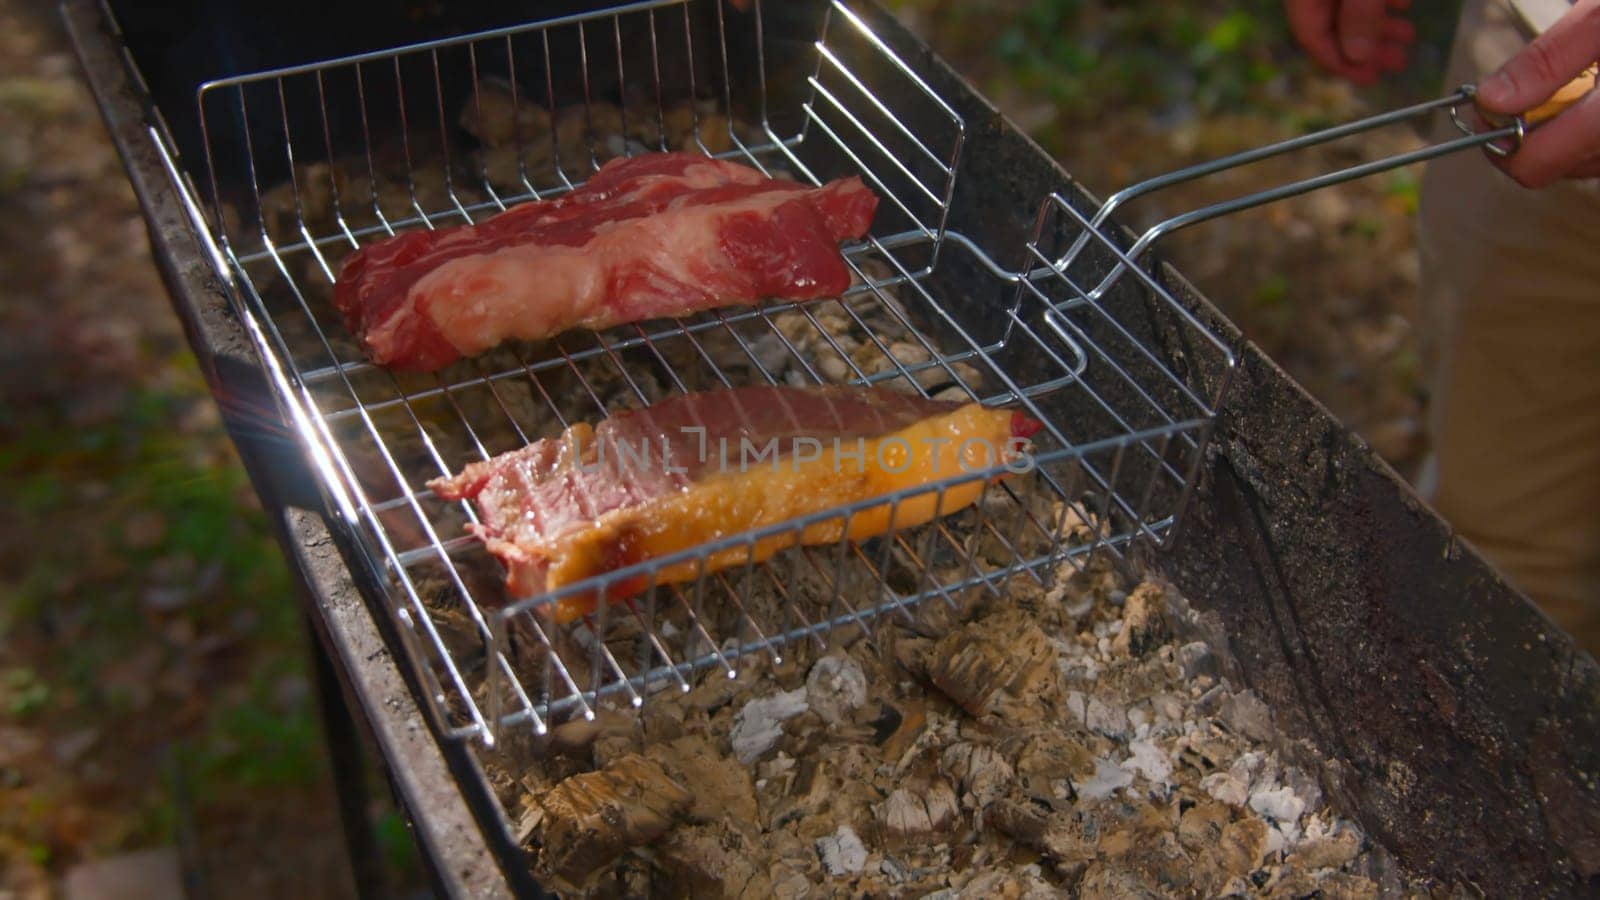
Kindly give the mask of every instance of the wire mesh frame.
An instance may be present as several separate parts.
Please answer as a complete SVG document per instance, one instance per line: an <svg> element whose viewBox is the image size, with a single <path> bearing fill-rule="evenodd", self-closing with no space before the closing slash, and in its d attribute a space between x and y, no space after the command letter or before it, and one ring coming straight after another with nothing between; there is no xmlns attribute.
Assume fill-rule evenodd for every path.
<svg viewBox="0 0 1600 900"><path fill-rule="evenodd" d="M1145 516L1159 479L1167 479L1186 492L1187 478L1163 461L1141 490L1118 490L1127 448L1137 446L1146 457L1153 441L1162 445L1155 458L1161 460L1172 438L1188 434L1187 447L1202 447L1205 420L1171 421L1154 430L1117 435L1105 441L1073 445L1031 399L1074 382L1089 364L1089 354L1062 328L1054 338L1040 332L1021 311L1027 298L1020 289L1013 307L1006 311L1005 339L1052 360L1059 373L1030 385L1018 382L995 359L996 343L977 339L923 284L947 235L945 229L964 130L959 117L843 3L831 4L824 22L815 71L806 80L811 93L803 104L804 122L797 134L780 135L767 115L764 56L756 66L762 83L760 119L763 142L734 132L731 114L727 126L732 149L718 153L704 143L698 117L693 132L700 151L735 158L767 171L781 166L816 184L821 182L806 153L807 142L818 142L843 155L912 226L848 248L846 258L858 280L849 294L892 313L926 353L920 361L901 360L875 334L857 310L844 306L864 343L871 343L890 365L875 375L845 356L852 383L865 384L900 378L922 391L917 376L937 368L975 400L1019 402L1048 425L1054 447L1040 456L1042 464L1030 477L1041 481L1081 523L1095 521L1095 514L1071 487L1080 478L1100 485L1105 516L1114 505L1133 517L1134 528L1117 535L1103 529L1071 547L1063 547L1064 512L1059 523L1046 525L1022 505L1013 487L1003 482L985 488L986 495L999 494L1023 512L1033 532L1053 536L1054 546L1048 555L1012 553L1012 563L990 572L974 564L969 580L910 593L890 591L870 610L858 610L795 627L766 627L747 616L744 623L756 636L749 642L740 641L730 657L708 631L702 635L713 651L693 659L674 659L658 640L651 650L659 655L653 670L628 675L597 640L587 666L593 676L615 674L608 687L594 676L584 688L553 648L560 636L534 625L533 631L548 651L545 679L566 691L528 692L505 654L507 622L526 613L526 604L497 612L471 589L455 565L456 555L476 549L467 538L447 538L428 509L429 493L407 478L376 418L397 415L421 439L436 475L457 469L466 459L446 456L436 445L416 408L425 401L444 404L480 459L491 455L458 398L466 391L483 391L497 404L521 441L530 440L497 391L514 381L529 382L550 402L540 379L556 371L576 375L600 416L608 412L608 403L586 381L578 364L608 364L631 390L633 402L649 399L629 373L621 354L643 349L662 362L677 391L688 389L661 354L660 345L670 340L686 341L699 352L715 380L730 388L736 382L705 353L700 340L711 334L730 334L751 361L760 378L771 384L780 382L740 335L743 328L763 329L777 337L787 353L796 358L808 384L823 381L813 366L773 323L775 315L794 310L808 319L830 344L833 340L805 307L779 304L738 312L718 312L651 331L642 326L620 329L595 339L593 346L571 349L558 341L555 354L533 360L519 355L515 367L492 371L475 361L473 374L459 379L438 378L421 389L403 385L394 377L337 348L339 329L324 326L329 310L319 306L311 287L330 287L335 277L331 252L408 227L435 228L441 223L472 221L477 214L495 212L518 200L553 195L582 182L578 176L597 167L595 133L585 135L591 152L568 172L556 147L556 183L536 186L525 169L519 172L524 191L498 191L483 172L481 200L471 196L450 161L440 54L453 51L468 54L473 102L480 96L479 55L485 44L503 41L513 99L519 83L512 39L535 37L543 47L545 84L554 82L550 51L552 34L563 28L576 33L582 69L584 121L589 124L592 116L590 35L605 33L616 47L619 95L623 90L623 17L647 18L658 125L663 111L658 20L681 14L689 77L694 78L693 48L687 0L651 0L601 12L304 66L213 82L201 87L198 98L213 200L217 263L235 287L254 332L270 352L299 428L376 574L391 585L390 599L399 630L427 690L429 706L454 737L475 735L492 744L497 723L526 721L542 732L550 715L575 708L587 715L606 690L638 693L635 684L648 688L652 678L666 673L681 682L690 667L719 663L732 672L734 663L744 651L776 653L786 640L813 637L848 620L863 626L868 615L884 612L887 604L903 610L932 595L949 599L954 591L976 584L994 591L1000 579L1025 571L1037 577L1053 561L1075 561L1093 546L1116 547L1139 535L1155 538L1173 525L1175 515ZM360 118L362 147L370 179L370 219L362 223L340 193L339 179L333 175L335 137L329 123L328 93L333 71L342 69L352 74ZM373 131L368 122L369 102L376 102L362 73L365 66L392 67L407 193L401 214L387 214L378 195ZM858 76L846 56L847 42L853 40L910 83L914 92L951 124L949 155L943 162L922 135L913 133ZM409 125L401 57L420 59L432 70L432 103L440 135L445 206L431 209L419 195L417 166ZM415 566L440 562L484 646L484 660L472 662L446 646L412 573ZM213 150L229 137L208 123L207 103L233 90L236 94L234 148L241 151L256 212L253 231L243 217L231 223L219 188L218 159ZM266 166L257 165L259 145L279 153L293 204L292 229L287 238L269 228L262 187ZM318 155L326 162L334 216L333 228L319 232L308 224L307 197L311 190L298 163ZM380 496L359 473L339 429L350 426L368 438L397 490ZM288 83L297 80L314 88L320 128L308 145L321 154L306 152L306 138L297 141ZM953 350L917 326L887 293L898 287L942 322L956 344ZM279 134L265 133L257 123L255 136L246 106L246 89L266 92L276 101ZM708 584L723 589L737 604L739 593L728 589L730 575L704 573L689 589L693 601L676 598L692 615L705 601ZM717 11L715 24L721 43L723 111L731 112L731 80L727 58L729 24L721 4L708 4ZM894 137L874 131L867 122L873 116L886 117L905 147L908 139L926 159L917 164L897 156L888 143ZM1005 387L999 395L980 396L977 385L953 368L960 362L985 367L986 380ZM386 520L395 512L409 513L421 531L410 544ZM947 524L937 522L921 530L920 542L934 535L959 551L960 543ZM883 552L915 553L908 536L893 532L879 544ZM263 288L274 278L281 295L287 287L288 309L273 310ZM484 666L488 687L481 699L473 691L474 667ZM1001 272L975 244L958 236L957 244L975 252L991 271ZM370 382L387 383L382 398L364 398L357 381L370 390ZM979 531L998 535L998 529L979 504ZM846 553L862 558L863 548L842 544L829 551L836 560ZM296 316L310 327L299 334L286 327L285 317ZM761 52L760 2L753 6L757 52ZM896 251L921 245L928 253L915 261ZM1074 467L1077 474L1064 479L1051 472L1051 465ZM823 550L799 551L815 567ZM1098 465L1087 464L1096 452L1110 455ZM474 510L462 504L461 514L474 521ZM569 423L552 401L551 406L563 426ZM951 484L928 487L942 496ZM845 102L853 90L859 106ZM834 510L831 516L850 515L850 510ZM519 129L518 161L523 160ZM546 97L554 112L554 93ZM690 100L698 99L691 83ZM177 178L182 190L193 191ZM1141 497L1137 506L1127 498Z"/></svg>
<svg viewBox="0 0 1600 900"><path fill-rule="evenodd" d="M1046 308L1043 318L1047 329L1085 349L1126 400L1117 406L1106 400L1109 393L1086 386L1085 394L1124 432L1174 427L1187 420L1213 421L1229 389L1237 364L1237 353L1134 258L1140 248L1124 250L1103 226L1104 216L1089 217L1058 192L1041 202L1027 247L1031 269L1018 283L1017 292L1034 295ZM1107 293L1125 277L1138 282L1133 295L1160 304L1167 318L1178 324L1189 365L1187 374L1180 373L1152 348L1149 336L1135 335L1113 309L1117 299ZM1199 462L1210 428L1177 436ZM1193 471L1184 475L1176 512L1180 516L1193 485ZM1053 233L1057 244L1070 244L1070 253L1060 256L1048 246ZM1084 248L1100 251L1097 257ZM1085 291L1084 283L1096 285Z"/></svg>
<svg viewBox="0 0 1600 900"><path fill-rule="evenodd" d="M619 569L498 609L494 634L502 653L510 630L520 627L549 647L553 624L540 613L579 596L595 606L578 624L585 634L583 666L549 653L532 692L521 682L488 686L492 716L507 726L527 722L540 732L552 717L575 712L590 718L603 698L620 695L637 708L652 691L673 687L688 692L691 672L712 666L735 678L740 658L760 652L779 665L786 647L809 639L824 650L824 637L850 625L876 647L874 620L895 615L916 626L915 607L936 600L956 609L958 595L979 589L995 595L1009 578L1026 575L1042 586L1054 583L1063 564L1080 571L1088 554L1101 549L1115 552L1141 538L1159 542L1177 523L1177 509L1152 517L1152 502L1160 486L1183 493L1193 481L1192 465L1183 473L1166 462L1176 438L1201 448L1211 421L1198 419L1033 454L1016 466L1001 463L757 529ZM821 616L809 617L779 574L754 562L767 541L796 547L794 568L813 572L826 595ZM913 528L899 528L902 509L917 503L944 513L961 511L968 500L946 501L964 489L980 491L966 530L941 517ZM811 532L847 534L853 517L882 513L890 524L886 532L866 543L840 539L806 547ZM662 641L657 615L669 609L680 612L687 626L685 646L700 649L675 657ZM745 608L752 581L782 597L781 618L766 626ZM632 638L640 661L630 666L605 639L610 621L634 620L641 628ZM720 596L743 626L735 634L705 625L708 593ZM1020 500L1011 484L1027 478L1048 502L1048 515ZM1010 559L986 566L972 548L973 538L995 541ZM683 584L664 581L660 573L686 564L696 567L696 576ZM890 569L897 563L914 576L910 589L892 586ZM710 568L707 561L724 553L742 561L722 570ZM1143 474L1133 473L1135 456L1154 453ZM950 572L936 575L932 557L945 554ZM1135 525L1109 527L1121 514ZM1048 421L1046 441L1061 437ZM992 505L984 497L990 492L1000 495Z"/></svg>
<svg viewBox="0 0 1600 900"><path fill-rule="evenodd" d="M918 604L937 599L950 606L961 591L995 588L1017 574L1049 580L1063 562L1080 569L1082 558L1099 549L1121 558L1125 547L1140 539L1159 549L1169 542L1190 498L1216 415L1236 370L1237 354L1128 254L1109 233L1057 193L1041 202L1027 248L1032 269L1024 274L989 267L1001 281L1016 283L1015 311L1027 296L1041 301L1043 329L1085 352L1109 383L1108 390L1097 390L1083 360L1072 369L1080 393L1112 423L1109 437L1075 445L1049 417L1043 420L1052 449L1032 454L1027 474L1054 503L1055 515L1040 518L1018 502L1014 533L992 518L979 517L973 527L999 537L1012 557L1002 565L984 567L942 521L920 528L920 539L907 539L895 525L902 505L931 497L941 510L948 494L975 482L1017 498L999 477L1017 474L1003 464L860 501L606 573L543 595L521 599L497 612L496 642L505 642L508 628L520 624L546 640L541 612L580 595L597 604L582 626L601 637L614 616L652 624L659 609L676 606L700 634L703 655L675 660L647 625L640 663L631 667L599 638L586 644L590 688L580 687L570 666L547 656L539 699L513 680L508 713L498 685L491 685L491 705L499 721L542 728L549 717L575 711L589 717L604 697L620 695L636 707L655 689L689 690L688 673L711 666L735 677L740 656L764 652L777 664L785 647L851 626L874 644L873 619L897 615L911 622ZM704 568L706 559L729 551L747 560L731 578L749 583L757 546L770 539L804 545L803 535L818 526L843 535L852 517L886 510L891 524L876 553L843 541L824 551L801 548L829 596L826 613L812 622L794 604L785 604L783 623L765 631L743 608L741 597L751 593L730 583L730 577ZM1128 329L1104 293L1124 276L1138 281L1138 296L1156 301L1181 332L1196 369L1210 370L1209 389L1197 374L1181 375ZM892 551L910 557L917 572L929 572L929 544L944 546L960 561L961 577L920 579L909 591L891 588L884 562ZM749 625L748 638L742 633L719 646L702 623L706 587L712 580ZM660 573L688 562L701 565L689 589L659 582ZM871 598L858 605L849 598L844 565L852 557ZM1038 327L1013 314L1007 328L1030 336L1041 351L1051 352ZM1038 413L1029 393L998 367L994 373L1029 410ZM1048 246L1050 234L1074 248L1075 272ZM1121 339L1122 355L1109 350L1110 342L1090 334L1085 317ZM1167 512L1153 519L1149 513L1160 488L1169 490ZM631 586L614 607L608 603L621 585ZM1100 286L1098 295L1083 290L1077 279ZM1082 498L1081 487L1099 499L1097 506ZM1099 258L1082 252L1086 245L1102 251ZM1030 531L1036 552L1024 551ZM565 687L565 697L551 690L558 683ZM784 590L775 575L770 587Z"/></svg>
<svg viewBox="0 0 1600 900"><path fill-rule="evenodd" d="M1122 265L1111 267L1081 298L1089 301L1103 296L1130 266L1161 238L1177 230L1251 208L1470 149L1482 148L1497 153L1507 152L1498 148L1501 141L1520 143L1529 127L1519 116L1507 125L1476 130L1464 123L1457 110L1472 101L1477 89L1470 83L1445 96L1394 109L1171 171L1126 187L1111 195L1094 213L1071 246L1057 258L1045 262L1048 267L1059 272L1071 266L1078 255L1096 239L1104 240L1104 229L1112 214L1126 203L1173 186L1302 150L1446 111L1461 136L1436 141L1420 148L1250 192L1238 197L1186 210L1150 225L1127 249Z"/></svg>

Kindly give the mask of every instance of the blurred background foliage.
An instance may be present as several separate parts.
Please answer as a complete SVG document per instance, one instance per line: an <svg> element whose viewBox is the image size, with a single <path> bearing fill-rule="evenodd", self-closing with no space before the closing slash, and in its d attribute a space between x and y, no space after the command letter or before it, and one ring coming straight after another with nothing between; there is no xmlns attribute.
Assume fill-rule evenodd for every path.
<svg viewBox="0 0 1600 900"><path fill-rule="evenodd" d="M1120 8L1098 8L1081 0L1054 0L1026 5L1013 20L1001 26L995 43L997 62L1009 70L1012 89L1053 103L1063 118L1082 119L1109 107L1139 106L1162 113L1190 108L1202 115L1265 99L1262 89L1278 76L1280 61L1273 56L1274 38L1281 49L1282 42L1276 28L1275 3L1246 1L1220 15L1185 4L1145 4Z"/></svg>
<svg viewBox="0 0 1600 900"><path fill-rule="evenodd" d="M890 0L890 6L1090 191L1100 197L1155 175L1438 95L1459 3L1415 4L1410 15L1420 35L1408 71L1376 87L1360 91L1318 71L1292 41L1278 0L1129 3L1104 0L1004 0L982 4L945 0ZM1404 473L1414 472L1426 453L1425 408L1414 232L1419 170L1409 168L1202 224L1163 239L1158 249L1273 357ZM1126 207L1118 217L1133 227L1146 226L1188 209L1420 147L1425 130L1398 126L1159 191Z"/></svg>

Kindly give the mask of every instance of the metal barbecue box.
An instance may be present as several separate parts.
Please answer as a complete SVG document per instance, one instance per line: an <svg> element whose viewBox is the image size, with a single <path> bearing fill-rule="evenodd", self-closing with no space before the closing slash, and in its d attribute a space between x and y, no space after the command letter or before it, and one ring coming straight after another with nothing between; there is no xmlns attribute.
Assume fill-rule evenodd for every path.
<svg viewBox="0 0 1600 900"><path fill-rule="evenodd" d="M1241 208L1507 136L1504 128L1184 214L1135 236L1111 215L1122 200L1224 167L1449 108L1466 93L1138 185L1100 203L871 0L650 0L628 4L397 5L389 13L337 4L181 13L68 0L64 16L147 218L153 252L233 436L300 580L335 683L378 750L441 889L462 896L539 892L484 769L484 755L605 709L647 711L654 695L848 633L870 638L879 623L1028 578L1042 585L1100 556L1168 578L1226 639L1234 677L1263 696L1287 732L1333 762L1318 773L1331 804L1389 846L1408 869L1492 895L1582 893L1600 872L1600 680L1594 663L1451 532L1366 445L1307 395L1150 250L1161 234ZM810 183L858 175L881 199L870 235L843 248L853 285L836 301L732 308L505 346L430 374L390 372L367 361L330 303L341 259L353 249L402 231L473 223L519 202L570 192L609 159L660 150L696 151ZM464 532L475 510L434 496L426 482L571 426L689 392L735 386L885 385L921 395L1014 407L1042 424L1021 473L991 465L630 565L544 595L508 596L493 559ZM799 540L877 511L891 524L872 540ZM540 610L578 594L602 599L589 614L565 623ZM903 507L960 508L918 527L893 526ZM758 543L804 544L754 564ZM348 747L334 754L342 782L355 781Z"/></svg>

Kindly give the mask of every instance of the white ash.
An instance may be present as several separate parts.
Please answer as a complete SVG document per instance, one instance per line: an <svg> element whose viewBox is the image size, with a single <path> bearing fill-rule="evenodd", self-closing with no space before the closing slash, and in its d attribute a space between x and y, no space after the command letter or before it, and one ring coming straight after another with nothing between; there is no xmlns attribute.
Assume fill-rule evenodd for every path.
<svg viewBox="0 0 1600 900"><path fill-rule="evenodd" d="M1127 710L1106 702L1098 697L1091 697L1087 702L1084 719L1084 723L1090 730L1112 739L1124 737L1128 734Z"/></svg>
<svg viewBox="0 0 1600 900"><path fill-rule="evenodd" d="M1305 807L1304 802L1296 796L1291 788L1284 786L1274 789L1260 788L1249 796L1249 805L1251 809L1277 822L1295 824L1298 832L1297 823Z"/></svg>
<svg viewBox="0 0 1600 900"><path fill-rule="evenodd" d="M1137 739L1129 744L1130 756L1121 764L1124 769L1138 773L1153 784L1167 785L1173 770L1172 764L1165 751L1149 739Z"/></svg>
<svg viewBox="0 0 1600 900"><path fill-rule="evenodd" d="M814 845L824 870L831 876L840 876L861 871L865 868L868 856L868 851L858 835L849 825L840 825L836 832L817 840Z"/></svg>
<svg viewBox="0 0 1600 900"><path fill-rule="evenodd" d="M1095 760L1095 769L1092 777L1080 782L1074 782L1074 788L1081 797L1088 800L1099 800L1110 796L1117 791L1132 784L1134 780L1133 774L1110 760L1102 758Z"/></svg>
<svg viewBox="0 0 1600 900"><path fill-rule="evenodd" d="M941 771L950 776L958 784L964 802L975 808L982 808L1004 794L1015 774L1012 765L993 747L962 742L948 746L942 755L940 762Z"/></svg>
<svg viewBox="0 0 1600 900"><path fill-rule="evenodd" d="M1203 777L1198 784L1203 790L1218 801L1237 807L1243 807L1248 797L1248 783L1230 771L1214 773Z"/></svg>
<svg viewBox="0 0 1600 900"><path fill-rule="evenodd" d="M1087 702L1083 693L1079 691L1069 691L1064 706L1078 724L1085 725L1087 720Z"/></svg>
<svg viewBox="0 0 1600 900"><path fill-rule="evenodd" d="M812 667L806 682L806 698L808 706L830 724L839 724L847 720L854 711L866 705L868 693L866 676L859 663L847 656L830 655L818 660Z"/></svg>
<svg viewBox="0 0 1600 900"><path fill-rule="evenodd" d="M730 736L730 743L737 758L746 765L753 763L776 745L783 733L782 723L807 711L807 690L801 688L749 701L741 710L734 722Z"/></svg>

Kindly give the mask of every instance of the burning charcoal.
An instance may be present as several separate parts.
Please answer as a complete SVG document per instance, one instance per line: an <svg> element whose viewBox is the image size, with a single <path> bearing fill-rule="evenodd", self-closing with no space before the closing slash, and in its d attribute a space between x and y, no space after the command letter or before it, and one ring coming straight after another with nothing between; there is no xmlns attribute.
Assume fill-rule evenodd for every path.
<svg viewBox="0 0 1600 900"><path fill-rule="evenodd" d="M542 837L542 855L550 870L576 884L629 848L649 843L666 832L689 807L693 796L653 762L637 755L616 760L604 770L572 776L559 784L541 799L545 814Z"/></svg>
<svg viewBox="0 0 1600 900"><path fill-rule="evenodd" d="M807 677L805 699L810 708L830 724L836 725L847 721L853 712L867 703L867 678L859 663L847 656L826 656L816 662Z"/></svg>
<svg viewBox="0 0 1600 900"><path fill-rule="evenodd" d="M1019 616L999 614L972 623L940 640L932 650L928 674L933 684L971 715L980 717L992 710L1000 692L1020 697L1053 667L1055 651L1041 630L1033 623Z"/></svg>
<svg viewBox="0 0 1600 900"><path fill-rule="evenodd" d="M1085 817L1072 813L1057 813L1049 819L1045 831L1040 837L1038 846L1054 863L1058 872L1078 874L1096 857L1095 840L1088 834Z"/></svg>
<svg viewBox="0 0 1600 900"><path fill-rule="evenodd" d="M982 808L1005 793L1015 774L1010 764L994 748L962 741L947 747L940 760L941 771L952 779L959 787L963 802L970 808Z"/></svg>
<svg viewBox="0 0 1600 900"><path fill-rule="evenodd" d="M1085 900L1126 900L1130 898L1158 898L1164 895L1141 873L1134 869L1125 867L1119 863L1100 861L1088 867L1078 885L1078 895Z"/></svg>
<svg viewBox="0 0 1600 900"><path fill-rule="evenodd" d="M1220 711L1220 717L1230 730L1256 741L1266 741L1273 735L1273 730L1270 711L1264 702L1251 691L1247 690L1236 694L1223 701Z"/></svg>
<svg viewBox="0 0 1600 900"><path fill-rule="evenodd" d="M890 846L902 846L912 842L928 840L931 835L945 831L960 818L960 805L949 783L942 778L935 777L931 779L917 779L895 790L878 808L877 820Z"/></svg>
<svg viewBox="0 0 1600 900"><path fill-rule="evenodd" d="M1227 806L1215 801L1202 801L1183 813L1178 823L1177 836L1180 843L1191 851L1199 851L1217 844L1225 828L1231 820L1231 814Z"/></svg>
<svg viewBox="0 0 1600 900"><path fill-rule="evenodd" d="M1164 615L1166 600L1164 590L1153 582L1145 582L1129 594L1124 605L1123 627L1112 641L1112 650L1121 655L1142 656L1167 640L1169 632Z"/></svg>
<svg viewBox="0 0 1600 900"><path fill-rule="evenodd" d="M1237 755L1237 748L1229 741L1215 735L1197 729L1180 739L1177 746L1177 753L1179 761L1198 772L1208 774L1228 766Z"/></svg>
<svg viewBox="0 0 1600 900"><path fill-rule="evenodd" d="M893 710L898 719L894 729L881 743L882 758L885 762L896 763L914 746L927 727L925 705L919 701L908 701L896 706L885 706L886 710Z"/></svg>
<svg viewBox="0 0 1600 900"><path fill-rule="evenodd" d="M1241 877L1258 867L1267 849L1266 826L1260 820L1246 818L1226 825L1212 853L1221 871L1229 877Z"/></svg>
<svg viewBox="0 0 1600 900"><path fill-rule="evenodd" d="M868 855L867 850L857 834L848 824L841 825L833 834L820 838L813 843L826 874L834 877L860 872L865 868Z"/></svg>
<svg viewBox="0 0 1600 900"><path fill-rule="evenodd" d="M802 688L750 701L738 713L730 734L731 747L741 763L749 765L761 757L774 746L782 735L782 722L807 711L806 689Z"/></svg>
<svg viewBox="0 0 1600 900"><path fill-rule="evenodd" d="M1308 872L1326 868L1342 867L1355 859L1360 850L1361 840L1355 832L1349 829L1343 829L1331 835L1326 835L1303 841L1285 861L1292 867Z"/></svg>
<svg viewBox="0 0 1600 900"><path fill-rule="evenodd" d="M1272 884L1261 894L1273 900L1314 896L1332 900L1368 900L1377 896L1377 885L1370 880L1360 876L1336 872L1320 878L1308 872L1286 870L1280 880Z"/></svg>
<svg viewBox="0 0 1600 900"><path fill-rule="evenodd" d="M686 105L668 110L665 115L665 128L669 145L673 149L691 151L704 147L705 151L714 154L724 152L732 148L729 120L716 110L698 110Z"/></svg>
<svg viewBox="0 0 1600 900"><path fill-rule="evenodd" d="M1193 882L1207 894L1217 895L1231 892L1225 886L1244 879L1259 866L1266 849L1266 827L1260 820L1252 818L1228 823L1228 810L1219 804L1203 803L1184 814L1179 824L1178 841L1194 853Z"/></svg>
<svg viewBox="0 0 1600 900"><path fill-rule="evenodd" d="M550 128L549 112L524 95L513 98L513 88L508 81L498 78L485 78L480 81L476 92L466 98L459 121L461 128L483 144L491 146L526 144L538 139L547 140Z"/></svg>
<svg viewBox="0 0 1600 900"><path fill-rule="evenodd" d="M1233 806L1243 807L1248 796L1248 783L1233 772L1215 772L1201 779L1200 787L1215 799Z"/></svg>
<svg viewBox="0 0 1600 900"><path fill-rule="evenodd" d="M881 766L874 749L857 744L824 748L800 760L790 798L774 807L771 816L773 828L795 820L801 837L814 839L830 833L839 822L863 821L870 805L882 796L873 785L874 774Z"/></svg>
<svg viewBox="0 0 1600 900"><path fill-rule="evenodd" d="M1171 808L1147 802L1128 802L1116 804L1106 804L1101 811L1107 814L1118 812L1122 814L1119 819L1105 815L1098 819L1086 820L1085 830L1094 829L1095 845L1098 855L1105 858L1125 857L1148 846L1160 836L1169 835L1172 830ZM1175 839L1171 842L1173 851L1180 847Z"/></svg>
<svg viewBox="0 0 1600 900"><path fill-rule="evenodd" d="M998 870L981 873L964 884L958 895L963 900L967 898L1002 898L1006 900L1017 900L1050 897L1059 894L1049 884L1041 879L1037 866L1029 866L1017 871Z"/></svg>
<svg viewBox="0 0 1600 900"><path fill-rule="evenodd" d="M642 726L646 741L651 743L670 741L682 736L685 730L684 713L682 708L665 698L646 707L642 717Z"/></svg>
<svg viewBox="0 0 1600 900"><path fill-rule="evenodd" d="M661 746L651 755L681 783L690 786L694 795L688 816L699 821L716 821L731 815L737 822L752 823L757 822L757 804L749 768L718 750L707 736L690 735Z"/></svg>
<svg viewBox="0 0 1600 900"><path fill-rule="evenodd" d="M1199 684L1207 680L1207 676L1200 676L1195 685L1194 689L1197 693L1196 699L1191 706L1193 713L1200 716L1212 716L1218 713L1223 703L1231 696L1224 686L1220 684L1213 686L1201 693Z"/></svg>
<svg viewBox="0 0 1600 900"><path fill-rule="evenodd" d="M1142 871L1164 896L1192 894L1197 874L1193 857L1184 850L1170 831L1164 829L1158 832L1142 834L1132 851L1124 857L1124 861Z"/></svg>
<svg viewBox="0 0 1600 900"><path fill-rule="evenodd" d="M1378 886L1371 880L1362 876L1343 872L1336 872L1317 881L1317 889L1326 900L1372 900L1378 896Z"/></svg>
<svg viewBox="0 0 1600 900"><path fill-rule="evenodd" d="M514 833L518 844L523 845L530 839L544 819L544 809L536 804L529 804L517 818L517 826Z"/></svg>
<svg viewBox="0 0 1600 900"><path fill-rule="evenodd" d="M901 636L894 643L894 660L908 673L916 677L924 677L928 669L928 661L933 651L933 642L926 638Z"/></svg>
<svg viewBox="0 0 1600 900"><path fill-rule="evenodd" d="M1090 730L1114 740L1126 737L1129 732L1126 710L1120 706L1111 704L1097 697L1090 697L1086 705L1084 723Z"/></svg>
<svg viewBox="0 0 1600 900"><path fill-rule="evenodd" d="M694 825L676 829L655 846L655 863L663 878L653 885L653 892L671 896L737 898L763 898L772 896L772 883L759 864L758 842L732 829L707 825Z"/></svg>
<svg viewBox="0 0 1600 900"><path fill-rule="evenodd" d="M983 616L893 625L879 636L900 666L866 651L818 657L799 647L783 666L742 665L740 677L699 676L693 692L653 696L642 727L617 728L607 719L562 725L531 770L509 777L527 793L507 802L518 830L540 848L539 876L573 890L602 876L608 891L719 896L816 896L821 885L871 896L1172 896L1373 896L1375 883L1341 870L1361 865L1363 837L1346 824L1332 827L1315 778L1280 761L1272 718L1256 696L1219 682L1223 664L1205 644L1167 645L1182 600L1151 586L1133 587L1112 610L1113 577L1079 579L1095 605L1085 620L1056 633L1064 619L1037 595L1009 590L983 599ZM680 792L659 812L628 812L623 802L598 805L577 787L587 779L612 780L637 747ZM572 775L591 759L622 756L599 773ZM827 592L827 584L807 586L800 566L791 593ZM573 816L571 795L587 800L586 821ZM763 595L748 600L757 614L777 599ZM1394 874L1390 893L1402 894L1411 884ZM649 850L623 852L654 833ZM958 705L928 701L936 689ZM734 627L709 618L714 634Z"/></svg>
<svg viewBox="0 0 1600 900"><path fill-rule="evenodd" d="M1214 655L1207 644L1197 641L1183 645L1177 650L1177 657L1185 678L1192 680L1202 675L1207 675L1214 679L1220 677L1220 668Z"/></svg>
<svg viewBox="0 0 1600 900"><path fill-rule="evenodd" d="M989 805L984 812L984 821L1020 843L1030 846L1039 846L1049 823L1047 816L1048 810L1032 802L1002 798Z"/></svg>
<svg viewBox="0 0 1600 900"><path fill-rule="evenodd" d="M635 718L627 714L611 710L600 710L594 719L576 718L556 726L550 730L548 750L553 753L565 755L588 755L602 738L622 739L631 745L638 728L638 723ZM621 755L613 752L612 756Z"/></svg>
<svg viewBox="0 0 1600 900"><path fill-rule="evenodd" d="M802 900L812 894L812 883L799 868L785 863L775 863L769 872L769 876L772 886L771 896L777 900Z"/></svg>
<svg viewBox="0 0 1600 900"><path fill-rule="evenodd" d="M1079 742L1059 732L1049 731L1031 737L1016 758L1015 767L1018 785L1027 796L1056 809L1064 805L1072 799L1072 781L1087 779L1096 770L1092 753Z"/></svg>

